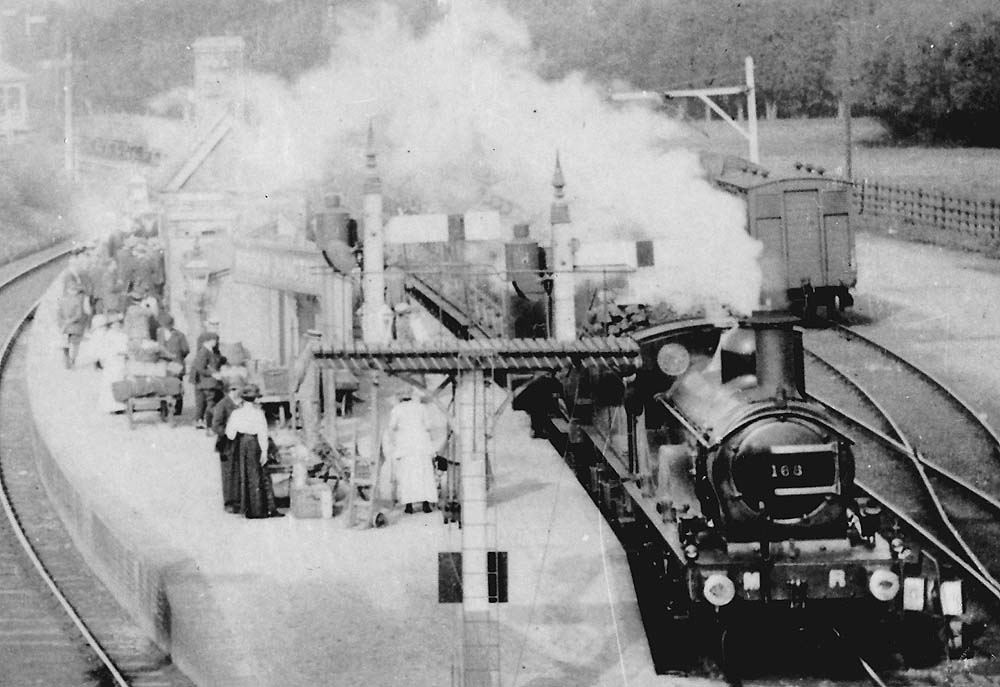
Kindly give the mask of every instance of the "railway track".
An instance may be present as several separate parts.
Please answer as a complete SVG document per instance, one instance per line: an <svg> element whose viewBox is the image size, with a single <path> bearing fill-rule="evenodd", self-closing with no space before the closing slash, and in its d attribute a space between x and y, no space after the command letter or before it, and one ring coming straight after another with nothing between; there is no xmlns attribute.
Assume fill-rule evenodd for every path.
<svg viewBox="0 0 1000 687"><path fill-rule="evenodd" d="M0 684L22 686L76 685L102 687L193 687L193 683L170 663L169 657L145 637L99 580L91 573L48 500L36 469L35 450L44 450L35 439L33 419L27 406L24 369L24 346L18 335L28 326L34 304L61 270L65 249L55 249L0 269L0 341L4 342L0 367L0 499L4 513L0 517Z"/></svg>
<svg viewBox="0 0 1000 687"><path fill-rule="evenodd" d="M836 414L855 443L859 487L899 518L910 530L919 533L934 561L950 562L978 584L991 606L1000 600L1000 549L994 545L1000 537L1000 502L994 497L1000 490L1000 441L978 416L937 380L874 342L843 328L825 331L805 333L807 391ZM872 684L884 685L876 670L859 654L846 657L856 663ZM663 325L675 337L704 323ZM982 684L979 675L955 676L954 684ZM937 684L933 674L926 683L916 678L910 684ZM957 444L959 457L952 459ZM553 427L555 436L564 432Z"/></svg>
<svg viewBox="0 0 1000 687"><path fill-rule="evenodd" d="M976 572L974 576L991 596L1000 601L1000 553L995 544L1000 535L1000 441L990 428L945 386L926 373L871 340L843 328L807 332L807 390L834 408L854 429L854 438L861 438L857 464L860 485L896 507ZM881 412L886 418L873 424L871 416ZM856 402L860 398L869 398L868 404Z"/></svg>
<svg viewBox="0 0 1000 687"><path fill-rule="evenodd" d="M942 382L879 344L846 327L838 326L825 330L810 330L804 334L806 350L831 364L871 394L895 422L906 439L928 462L938 466L1000 503L1000 438L976 413Z"/></svg>

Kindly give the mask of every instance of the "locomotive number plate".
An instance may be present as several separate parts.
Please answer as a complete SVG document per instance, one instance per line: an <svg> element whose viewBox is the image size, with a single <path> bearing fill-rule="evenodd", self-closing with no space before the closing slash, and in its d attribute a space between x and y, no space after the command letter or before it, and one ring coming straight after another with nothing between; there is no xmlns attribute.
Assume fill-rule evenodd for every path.
<svg viewBox="0 0 1000 687"><path fill-rule="evenodd" d="M771 485L776 496L831 493L837 491L837 445L834 443L817 445L771 446L768 469Z"/></svg>

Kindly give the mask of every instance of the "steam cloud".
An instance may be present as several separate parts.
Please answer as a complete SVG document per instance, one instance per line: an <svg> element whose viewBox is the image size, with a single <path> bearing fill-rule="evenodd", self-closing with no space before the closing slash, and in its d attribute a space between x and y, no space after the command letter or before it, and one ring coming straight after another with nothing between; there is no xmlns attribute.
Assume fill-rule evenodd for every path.
<svg viewBox="0 0 1000 687"><path fill-rule="evenodd" d="M574 232L581 242L650 238L667 247L657 253L658 288L670 292L680 306L723 304L744 313L755 305L759 289L758 244L745 234L742 203L709 185L695 153L675 147L683 132L674 121L642 107L622 108L607 101L606 93L576 73L559 82L544 81L532 70L530 41L526 28L503 10L482 0L464 0L419 37L402 24L392 7L381 5L338 15L338 38L328 66L309 74L290 89L274 79L254 76L249 85L250 108L262 131L248 155L246 171L262 190L333 177L351 207L359 207L367 127L373 122L379 170L389 207L408 212L458 212L487 207L499 209L507 222L528 221L534 238L547 243L555 155L560 152Z"/></svg>

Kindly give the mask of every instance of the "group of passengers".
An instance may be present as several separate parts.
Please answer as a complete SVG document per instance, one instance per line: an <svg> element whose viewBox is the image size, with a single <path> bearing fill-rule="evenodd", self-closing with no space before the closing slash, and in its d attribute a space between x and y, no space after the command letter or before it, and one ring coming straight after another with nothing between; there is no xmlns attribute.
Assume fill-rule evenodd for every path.
<svg viewBox="0 0 1000 687"><path fill-rule="evenodd" d="M183 380L189 370L195 398L194 426L215 435L221 469L224 510L251 518L278 517L272 482L265 466L278 450L268 435L268 423L260 402L260 387L247 383L246 368L241 368L242 360L230 360L221 353L218 322L210 318L192 350L185 334L176 327L173 317L162 307L163 285L163 250L156 237L137 234L118 235L73 254L64 277L58 311L66 367L71 368L79 362L93 363L102 370L98 406L105 412L123 412L123 398L112 391L125 380L140 376L168 377L176 381L171 387L175 416L183 413ZM432 439L433 411L410 391L404 391L389 415L382 446L390 465L397 498L409 514L415 507L429 513L438 499L438 480L434 462L440 442Z"/></svg>
<svg viewBox="0 0 1000 687"><path fill-rule="evenodd" d="M162 306L164 278L162 246L156 237L137 232L126 235L118 233L99 243L92 243L74 252L64 273L57 311L65 367L93 364L102 371L97 405L103 412L118 413L125 411L124 398L117 392L128 379L169 379L175 416L183 413L183 380L188 370L188 358L195 399L195 427L215 432L222 468L225 509L253 518L282 516L275 507L271 482L263 467L268 457L268 424L259 401L259 387L246 383L245 368L230 366L220 351L218 322L211 319L197 339L193 355L186 335L176 327L174 319Z"/></svg>

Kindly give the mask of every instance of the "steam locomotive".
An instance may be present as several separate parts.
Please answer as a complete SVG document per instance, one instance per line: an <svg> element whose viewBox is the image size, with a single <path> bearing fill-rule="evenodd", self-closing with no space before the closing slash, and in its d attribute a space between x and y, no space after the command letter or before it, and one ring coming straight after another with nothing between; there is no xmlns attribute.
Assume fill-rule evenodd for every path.
<svg viewBox="0 0 1000 687"><path fill-rule="evenodd" d="M620 373L575 371L563 379L565 404L572 418L564 427L556 422L578 476L618 534L628 554L640 608L657 673L687 667L688 661L711 647L720 647L724 665L742 665L735 650L748 647L746 628L796 628L823 625L853 632L877 627L910 662L935 660L944 654L939 635L951 617L961 614L961 582L943 579L934 565L885 521L881 508L856 490L853 444L822 405L805 393L801 335L785 312L762 312L734 327L701 320L650 327L633 335L640 343L642 361L623 381Z"/></svg>

